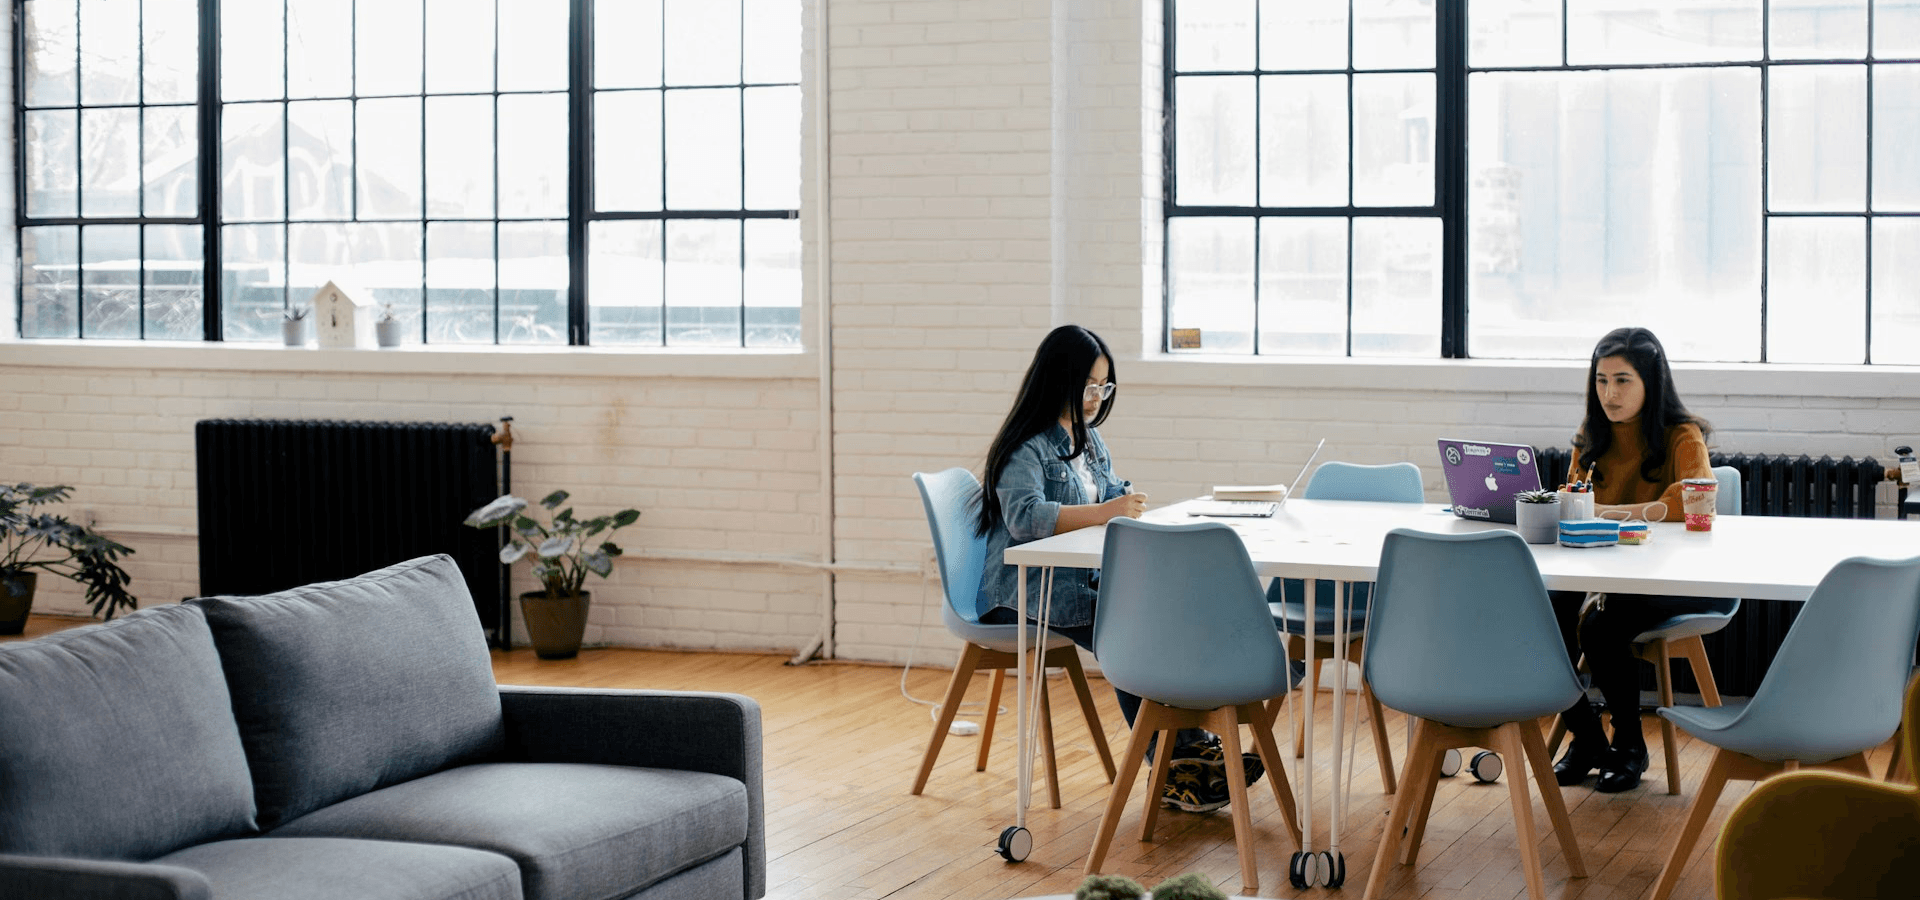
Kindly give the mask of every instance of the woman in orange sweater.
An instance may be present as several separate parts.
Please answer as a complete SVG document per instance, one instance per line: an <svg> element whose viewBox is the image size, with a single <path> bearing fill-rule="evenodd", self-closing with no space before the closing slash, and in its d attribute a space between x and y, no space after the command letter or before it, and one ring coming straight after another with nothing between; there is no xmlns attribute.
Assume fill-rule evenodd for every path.
<svg viewBox="0 0 1920 900"><path fill-rule="evenodd" d="M1681 480L1712 477L1706 442L1709 424L1686 409L1676 392L1666 354L1653 332L1638 327L1616 329L1600 339L1591 356L1584 421L1576 437L1568 481L1592 480L1597 515L1619 510L1647 520L1682 521ZM1579 614L1587 595L1573 591L1553 591L1552 602L1570 656L1577 660L1583 651L1595 686L1601 690L1613 728L1609 742L1599 716L1584 695L1563 716L1574 740L1553 768L1561 785L1579 784L1596 768L1600 772L1596 790L1611 793L1635 788L1649 761L1641 724L1639 678L1631 643L1635 636L1675 615L1717 602L1695 598L1610 594L1583 618Z"/></svg>

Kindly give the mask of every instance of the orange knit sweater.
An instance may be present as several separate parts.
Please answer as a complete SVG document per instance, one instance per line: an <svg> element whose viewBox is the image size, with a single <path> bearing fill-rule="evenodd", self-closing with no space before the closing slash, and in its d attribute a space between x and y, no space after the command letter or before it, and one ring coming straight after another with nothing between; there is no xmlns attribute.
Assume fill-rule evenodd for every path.
<svg viewBox="0 0 1920 900"><path fill-rule="evenodd" d="M1667 429L1667 461L1654 471L1654 480L1643 478L1640 472L1645 450L1639 434L1639 421L1611 423L1613 443L1596 464L1595 503L1603 505L1637 504L1658 500L1666 505L1665 521L1682 521L1683 517L1680 480L1688 478L1713 478L1707 447L1698 426L1688 423ZM1568 474L1568 481L1584 479L1588 464L1575 449Z"/></svg>

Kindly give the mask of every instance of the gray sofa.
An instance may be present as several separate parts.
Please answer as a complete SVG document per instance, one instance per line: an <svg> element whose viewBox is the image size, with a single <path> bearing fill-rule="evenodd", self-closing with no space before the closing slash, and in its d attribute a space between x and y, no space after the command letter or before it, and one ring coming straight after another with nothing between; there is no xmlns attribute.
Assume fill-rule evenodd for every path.
<svg viewBox="0 0 1920 900"><path fill-rule="evenodd" d="M754 700L729 694L497 686L472 601L451 558L424 557L351 579L250 598L217 597L143 610L119 619L0 647L0 898L213 898L217 900L611 900L615 898L757 900L765 894L761 724Z"/></svg>

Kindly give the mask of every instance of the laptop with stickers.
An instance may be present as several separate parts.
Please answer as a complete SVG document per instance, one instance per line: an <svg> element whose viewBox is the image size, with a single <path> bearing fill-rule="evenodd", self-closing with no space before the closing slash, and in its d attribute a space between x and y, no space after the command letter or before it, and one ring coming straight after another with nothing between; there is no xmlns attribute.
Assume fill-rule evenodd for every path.
<svg viewBox="0 0 1920 900"><path fill-rule="evenodd" d="M1437 442L1453 512L1459 517L1483 521L1510 523L1515 521L1515 493L1541 488L1536 451L1530 445L1453 439L1441 439Z"/></svg>

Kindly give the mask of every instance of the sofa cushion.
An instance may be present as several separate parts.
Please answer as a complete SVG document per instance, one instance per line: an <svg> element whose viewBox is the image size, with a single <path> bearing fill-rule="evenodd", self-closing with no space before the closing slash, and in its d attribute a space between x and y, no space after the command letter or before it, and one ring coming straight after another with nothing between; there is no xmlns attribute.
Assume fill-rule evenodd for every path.
<svg viewBox="0 0 1920 900"><path fill-rule="evenodd" d="M526 900L590 897L622 897L738 848L747 837L748 807L746 787L735 778L689 771L563 763L492 763L457 768L351 799L285 824L273 836L332 836L459 845L501 853L520 864Z"/></svg>
<svg viewBox="0 0 1920 900"><path fill-rule="evenodd" d="M503 741L501 707L480 622L460 572L449 556L437 555L408 561L348 580L316 584L258 597L215 597L192 601L205 610L225 672L242 741L252 768L260 825L264 830L336 801L498 753Z"/></svg>
<svg viewBox="0 0 1920 900"><path fill-rule="evenodd" d="M137 611L123 618L18 643L0 644L0 852L141 860L199 842L253 832L253 787L213 641L202 611L191 606L171 605Z"/></svg>
<svg viewBox="0 0 1920 900"><path fill-rule="evenodd" d="M512 861L497 854L460 847L409 843L322 838L316 839L253 838L215 842L191 847L152 861L200 872L211 883L214 897L258 900L521 900L519 871Z"/></svg>

